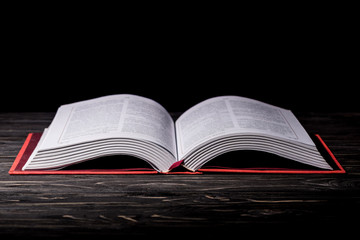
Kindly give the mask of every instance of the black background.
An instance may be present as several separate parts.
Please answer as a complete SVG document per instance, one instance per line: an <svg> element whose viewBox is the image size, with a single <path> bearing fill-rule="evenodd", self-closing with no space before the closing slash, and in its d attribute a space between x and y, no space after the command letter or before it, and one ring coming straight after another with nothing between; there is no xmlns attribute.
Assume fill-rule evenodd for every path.
<svg viewBox="0 0 360 240"><path fill-rule="evenodd" d="M266 9L262 13L245 15L246 10L229 14L223 10L221 15L217 12L196 11L189 13L168 11L164 14L130 15L122 16L126 9L110 14L93 11L89 12L79 8L72 12L40 11L36 14L10 15L5 19L3 34L2 74L1 111L54 111L63 104L111 94L130 93L152 98L170 111L184 111L193 105L207 98L220 95L237 95L253 98L296 111L350 111L359 110L357 99L358 92L356 68L357 48L355 44L355 32L351 25L351 16L339 16L337 12L321 15L321 9L311 12L280 11L281 13L263 15Z"/></svg>

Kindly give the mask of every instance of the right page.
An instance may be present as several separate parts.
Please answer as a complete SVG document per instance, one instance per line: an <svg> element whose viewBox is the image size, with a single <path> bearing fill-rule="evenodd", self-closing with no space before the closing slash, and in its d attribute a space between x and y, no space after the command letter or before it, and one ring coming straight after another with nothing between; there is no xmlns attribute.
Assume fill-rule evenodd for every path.
<svg viewBox="0 0 360 240"><path fill-rule="evenodd" d="M198 104L191 108L179 117L175 124L176 126L177 139L178 159L185 159L184 163L189 165L194 164L194 167L189 167L190 170L198 170L196 168L223 152L245 149L246 150L258 150L272 153L308 164L316 166L321 168L330 169L330 167L317 151L314 143L291 111L274 106L255 100L247 98L235 96L223 96L209 99ZM206 154L213 149L218 149L212 154ZM314 157L314 161L309 159Z"/></svg>

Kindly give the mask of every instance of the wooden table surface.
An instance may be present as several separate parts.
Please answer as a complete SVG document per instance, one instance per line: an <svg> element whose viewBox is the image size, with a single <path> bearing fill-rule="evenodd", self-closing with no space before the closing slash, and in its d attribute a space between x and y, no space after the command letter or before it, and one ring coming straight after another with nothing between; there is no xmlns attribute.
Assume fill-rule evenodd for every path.
<svg viewBox="0 0 360 240"><path fill-rule="evenodd" d="M277 236L290 233L294 236L316 234L344 235L357 232L360 225L360 145L360 113L295 113L307 130L312 133L319 133L347 172L346 174L320 175L282 174L214 174L192 175L57 175L9 176L8 171L29 132L40 132L51 123L54 113L25 113L0 113L0 237L23 237L52 238L59 237L88 238L95 237L117 238L122 235L159 236L193 236L198 234L204 236L224 235L232 233L239 234L272 235Z"/></svg>

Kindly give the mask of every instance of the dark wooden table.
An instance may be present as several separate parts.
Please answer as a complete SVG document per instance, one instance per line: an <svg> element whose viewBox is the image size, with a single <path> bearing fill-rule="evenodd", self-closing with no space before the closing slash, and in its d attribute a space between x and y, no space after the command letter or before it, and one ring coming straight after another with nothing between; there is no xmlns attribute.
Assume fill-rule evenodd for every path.
<svg viewBox="0 0 360 240"><path fill-rule="evenodd" d="M171 237L200 235L207 236L234 234L241 236L248 234L278 236L292 234L292 236L321 234L344 235L359 231L360 197L360 113L295 113L308 131L320 134L348 173L335 175L265 174L219 174L183 175L71 175L9 176L8 171L29 132L41 132L52 120L54 113L0 113L0 237L35 237L39 238L70 237L83 239L96 236L117 238L122 235L159 236Z"/></svg>

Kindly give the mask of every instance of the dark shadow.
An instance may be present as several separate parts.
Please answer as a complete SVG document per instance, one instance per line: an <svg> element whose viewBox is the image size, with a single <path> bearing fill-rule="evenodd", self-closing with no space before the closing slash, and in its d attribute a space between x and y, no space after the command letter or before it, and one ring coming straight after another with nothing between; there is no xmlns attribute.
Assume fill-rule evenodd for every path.
<svg viewBox="0 0 360 240"><path fill-rule="evenodd" d="M320 169L315 167L304 164L272 154L264 152L256 151L244 150L239 151L235 151L226 153L221 155L206 163L203 168L215 167L219 166L228 168L255 169L269 168L270 169L294 169L309 170Z"/></svg>
<svg viewBox="0 0 360 240"><path fill-rule="evenodd" d="M146 168L153 169L151 165L145 161L141 159L132 156L124 155L116 155L114 156L108 156L90 160L72 165L65 168L62 170L77 170L100 169L121 169L142 168Z"/></svg>

